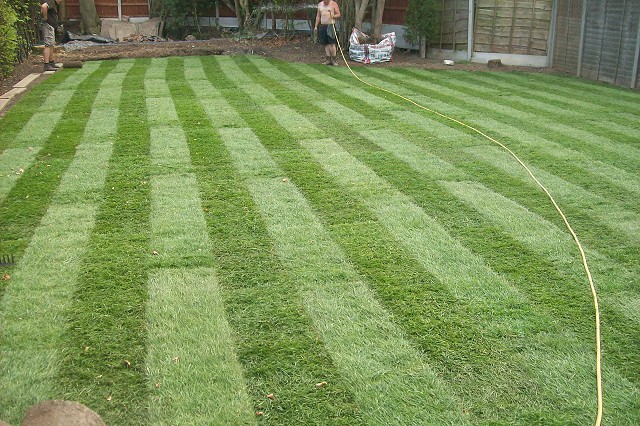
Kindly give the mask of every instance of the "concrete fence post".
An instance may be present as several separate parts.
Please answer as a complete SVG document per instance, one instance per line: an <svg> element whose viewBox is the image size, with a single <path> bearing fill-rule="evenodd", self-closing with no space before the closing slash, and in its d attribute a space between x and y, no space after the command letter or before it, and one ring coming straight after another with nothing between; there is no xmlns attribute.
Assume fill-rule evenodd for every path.
<svg viewBox="0 0 640 426"><path fill-rule="evenodd" d="M582 62L584 43L585 36L586 30L586 20L587 12L588 0L583 0L582 5L582 15L581 28L579 48L578 54L577 75L579 77L581 77Z"/></svg>
<svg viewBox="0 0 640 426"><path fill-rule="evenodd" d="M638 70L640 58L640 16L639 21L637 29L637 38L636 45L634 62L632 74L631 85L631 89L636 89L636 83L638 79Z"/></svg>
<svg viewBox="0 0 640 426"><path fill-rule="evenodd" d="M547 48L547 66L551 69L553 66L553 60L555 49L555 42L557 30L558 0L552 0L552 6L551 17Z"/></svg>
<svg viewBox="0 0 640 426"><path fill-rule="evenodd" d="M474 0L469 0L468 13L468 35L467 46L468 44L467 53L467 59L471 62L473 55L474 33L474 10L475 4Z"/></svg>

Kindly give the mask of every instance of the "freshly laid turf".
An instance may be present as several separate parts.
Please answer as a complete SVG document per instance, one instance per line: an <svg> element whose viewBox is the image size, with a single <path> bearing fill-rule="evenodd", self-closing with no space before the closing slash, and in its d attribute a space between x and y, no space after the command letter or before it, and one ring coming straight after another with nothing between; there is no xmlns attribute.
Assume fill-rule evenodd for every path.
<svg viewBox="0 0 640 426"><path fill-rule="evenodd" d="M76 399L98 412L109 425L160 424L388 425L591 424L596 413L594 307L576 246L553 207L520 166L501 149L463 127L358 82L344 67L308 66L249 56L215 56L93 62L75 70L62 70L31 91L0 120L0 254L14 254L18 264L1 268L0 288L0 419L18 425L28 406L47 399ZM356 70L363 78L469 124L512 147L556 197L584 244L599 293L602 321L605 424L636 425L640 416L640 204L640 93L555 75L446 71L369 67Z"/></svg>

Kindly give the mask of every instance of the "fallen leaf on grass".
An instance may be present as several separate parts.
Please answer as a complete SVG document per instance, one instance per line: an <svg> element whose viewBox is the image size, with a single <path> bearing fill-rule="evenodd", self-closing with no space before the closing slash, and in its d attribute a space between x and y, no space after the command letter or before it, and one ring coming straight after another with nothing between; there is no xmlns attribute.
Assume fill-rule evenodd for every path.
<svg viewBox="0 0 640 426"><path fill-rule="evenodd" d="M326 386L328 383L325 381L318 383L314 386L316 386L316 388L320 388Z"/></svg>
<svg viewBox="0 0 640 426"><path fill-rule="evenodd" d="M1 279L3 280L1 281L6 281L11 279L11 276L8 274L3 274Z"/></svg>
<svg viewBox="0 0 640 426"><path fill-rule="evenodd" d="M263 416L264 414L264 412L260 411L256 411L256 416Z"/></svg>
<svg viewBox="0 0 640 426"><path fill-rule="evenodd" d="M177 357L172 358L172 360L174 363L178 363L180 361L180 357L176 356Z"/></svg>
<svg viewBox="0 0 640 426"><path fill-rule="evenodd" d="M161 383L156 383L155 385L156 389L159 389L161 385Z"/></svg>
<svg viewBox="0 0 640 426"><path fill-rule="evenodd" d="M131 368L131 364L130 361L129 361L125 359L123 362L123 363L127 368Z"/></svg>
<svg viewBox="0 0 640 426"><path fill-rule="evenodd" d="M155 256L159 255L159 252L155 250L151 253Z"/></svg>
<svg viewBox="0 0 640 426"><path fill-rule="evenodd" d="M267 398L271 400L275 400L275 397L273 393L266 395L266 399Z"/></svg>
<svg viewBox="0 0 640 426"><path fill-rule="evenodd" d="M112 396L108 396L106 399L107 401L111 401L112 400Z"/></svg>

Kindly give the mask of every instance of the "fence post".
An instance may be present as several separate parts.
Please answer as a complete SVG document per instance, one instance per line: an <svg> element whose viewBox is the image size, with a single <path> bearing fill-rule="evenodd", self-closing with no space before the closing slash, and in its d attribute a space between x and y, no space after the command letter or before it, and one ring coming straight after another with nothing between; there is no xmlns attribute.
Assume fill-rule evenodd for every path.
<svg viewBox="0 0 640 426"><path fill-rule="evenodd" d="M468 44L467 53L468 57L467 58L468 62L472 60L473 52L473 47L474 39L473 35L474 27L474 6L475 8L474 0L469 0L468 19L468 35L467 46Z"/></svg>
<svg viewBox="0 0 640 426"><path fill-rule="evenodd" d="M632 74L631 89L636 89L636 83L638 79L638 71L640 51L640 17L639 22L637 29L637 39L636 44L634 64Z"/></svg>
<svg viewBox="0 0 640 426"><path fill-rule="evenodd" d="M553 0L552 3L551 19L548 40L547 54L548 56L548 68L553 68L553 60L555 49L555 43L557 28L558 0Z"/></svg>
<svg viewBox="0 0 640 426"><path fill-rule="evenodd" d="M586 18L587 12L588 0L582 0L582 16L581 29L579 49L578 53L577 76L581 78L582 59L583 53L584 41L586 29Z"/></svg>

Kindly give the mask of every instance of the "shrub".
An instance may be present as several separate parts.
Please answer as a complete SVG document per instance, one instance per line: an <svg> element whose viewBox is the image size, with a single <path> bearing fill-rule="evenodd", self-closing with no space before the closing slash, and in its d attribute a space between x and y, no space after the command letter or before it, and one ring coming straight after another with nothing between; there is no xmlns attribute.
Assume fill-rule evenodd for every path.
<svg viewBox="0 0 640 426"><path fill-rule="evenodd" d="M5 77L12 71L14 66L17 61L17 57L18 37L16 27L17 16L11 6L3 0L0 0L0 77Z"/></svg>
<svg viewBox="0 0 640 426"><path fill-rule="evenodd" d="M0 77L6 77L12 70L15 64L24 61L28 56L38 37L37 19L41 4L36 0L0 0Z"/></svg>
<svg viewBox="0 0 640 426"><path fill-rule="evenodd" d="M409 42L415 44L423 43L428 44L438 29L437 13L434 0L409 0L406 14L404 39Z"/></svg>
<svg viewBox="0 0 640 426"><path fill-rule="evenodd" d="M202 32L199 25L199 19L203 13L215 5L215 1L211 0L156 0L151 3L152 13L161 17L165 22L165 29L166 35L172 38L181 39L187 35L190 27L197 27L197 34Z"/></svg>

